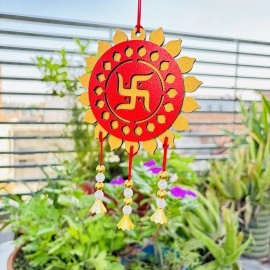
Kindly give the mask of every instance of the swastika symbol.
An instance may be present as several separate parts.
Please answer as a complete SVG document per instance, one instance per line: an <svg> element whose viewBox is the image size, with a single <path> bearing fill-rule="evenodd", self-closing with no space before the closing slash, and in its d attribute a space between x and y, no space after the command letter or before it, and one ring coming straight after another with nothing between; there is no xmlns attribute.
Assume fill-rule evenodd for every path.
<svg viewBox="0 0 270 270"><path fill-rule="evenodd" d="M138 89L137 87L137 83L140 82L149 80L152 77L153 73L140 75L135 75L131 78L130 83L130 89L124 88L123 78L121 74L117 72L116 74L118 79L118 93L122 96L129 96L130 98L130 103L126 104L121 104L117 105L115 109L118 110L122 109L125 110L134 110L136 106L136 103L137 97L143 97L144 99L144 106L147 111L150 112L150 95L148 90L146 89Z"/></svg>

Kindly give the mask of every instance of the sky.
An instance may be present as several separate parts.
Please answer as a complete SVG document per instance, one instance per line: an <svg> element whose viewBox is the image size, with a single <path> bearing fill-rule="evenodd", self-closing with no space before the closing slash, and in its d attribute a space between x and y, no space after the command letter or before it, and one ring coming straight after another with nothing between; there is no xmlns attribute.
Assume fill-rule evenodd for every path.
<svg viewBox="0 0 270 270"><path fill-rule="evenodd" d="M263 41L270 41L270 0L264 0L185 0L142 0L142 25L146 28L156 28L161 26L166 30L173 30L181 32L228 37L247 39ZM137 0L48 0L44 1L38 0L0 0L0 13L6 13L46 17L60 18L64 19L125 25L132 26L136 25Z"/></svg>

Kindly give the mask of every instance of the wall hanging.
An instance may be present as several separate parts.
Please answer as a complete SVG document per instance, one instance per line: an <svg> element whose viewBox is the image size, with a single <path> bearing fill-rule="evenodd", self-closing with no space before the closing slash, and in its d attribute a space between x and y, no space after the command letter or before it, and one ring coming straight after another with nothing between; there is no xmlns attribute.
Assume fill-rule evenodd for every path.
<svg viewBox="0 0 270 270"><path fill-rule="evenodd" d="M113 46L108 42L98 41L98 55L86 58L86 62L89 72L79 78L81 85L89 90L79 97L78 101L85 106L89 106L84 119L88 123L95 124L95 138L99 140L100 150L99 165L97 166L95 202L90 211L94 214L105 213L106 209L102 200L104 196L104 174L105 168L102 160L104 139L107 138L112 151L123 145L128 153L128 177L124 184L124 197L123 217L117 225L119 229L128 230L133 229L134 225L130 219L133 190L133 186L132 171L132 159L138 152L140 147L152 155L158 147L157 140L161 142L163 153L163 159L162 170L159 175L157 198L157 209L150 218L153 222L163 224L168 222L164 210L168 175L166 171L167 155L168 148L174 146L174 135L171 129L182 131L189 129L188 122L183 114L192 112L200 107L194 98L185 94L195 92L202 82L191 76L182 76L192 70L195 59L185 56L175 59L181 52L181 40L170 40L165 43L165 37L161 28L151 32L148 37L146 32L140 23L141 17L141 0L138 0L137 24L131 33L130 40L126 33L117 28L113 37Z"/></svg>

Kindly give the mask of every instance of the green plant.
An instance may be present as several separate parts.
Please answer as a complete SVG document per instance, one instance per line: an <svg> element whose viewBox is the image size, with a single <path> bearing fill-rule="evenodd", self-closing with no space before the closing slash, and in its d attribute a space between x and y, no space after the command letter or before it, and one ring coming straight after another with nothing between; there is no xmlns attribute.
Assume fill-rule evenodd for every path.
<svg viewBox="0 0 270 270"><path fill-rule="evenodd" d="M249 239L244 243L242 245L243 237L243 233L237 231L237 219L231 211L223 207L223 214L225 226L225 230L222 238L217 239L217 241L214 241L209 237L191 225L191 230L194 235L209 251L214 258L211 262L207 263L196 268L196 270L214 270L221 269L219 270L228 269L234 270L235 269L240 269L240 266L238 264L238 260L243 253L249 245L251 239Z"/></svg>
<svg viewBox="0 0 270 270"><path fill-rule="evenodd" d="M198 198L195 207L189 209L184 212L184 219L186 223L186 229L190 225L206 235L210 236L214 240L220 237L221 224L220 217L220 205L218 200L213 190L207 189L204 195L198 192L197 193ZM188 236L191 238L193 236Z"/></svg>
<svg viewBox="0 0 270 270"><path fill-rule="evenodd" d="M270 129L269 125L270 117L270 104L264 95L261 94L261 102L255 101L252 102L248 105L244 102L240 100L240 104L242 119L245 128L244 132L239 135L229 131L225 130L228 135L232 138L235 146L244 145L250 145L251 155L254 159L258 152L260 145L263 145L267 152L265 153L269 155L269 133Z"/></svg>
<svg viewBox="0 0 270 270"><path fill-rule="evenodd" d="M209 173L209 182L212 187L216 189L220 197L223 202L229 201L233 201L236 203L240 203L248 194L248 163L246 149L245 148L237 150L235 149L232 153L229 159L225 161L221 161L217 160L212 163L211 169Z"/></svg>
<svg viewBox="0 0 270 270"><path fill-rule="evenodd" d="M261 95L261 102L252 102L248 108L242 101L241 106L241 112L245 129L244 135L237 136L233 133L229 133L235 141L235 147L238 148L242 146L246 149L244 154L246 155L247 168L244 168L243 172L248 176L248 195L250 196L250 200L254 203L262 205L267 197L270 186L270 181L264 180L270 177L269 171L268 169L270 165L270 104L265 96Z"/></svg>
<svg viewBox="0 0 270 270"><path fill-rule="evenodd" d="M237 135L227 132L234 140L234 142L230 157L226 160L222 161L214 161L211 167L208 180L211 187L217 190L220 199L222 203L229 203L234 204L237 210L245 210L246 217L250 216L251 209L260 206L265 206L269 198L270 182L269 180L270 176L270 125L270 107L269 103L264 96L262 96L261 109L257 102L252 102L249 109L241 102L241 109L245 130L242 135ZM247 223L250 218L245 218Z"/></svg>
<svg viewBox="0 0 270 270"><path fill-rule="evenodd" d="M163 258L159 264L152 253L153 262L140 262L151 267L160 267L160 263L168 265L189 264L183 259L199 256L197 252L185 250L177 244L182 237L177 231L179 226L183 226L182 213L182 208L192 208L195 202L191 201L182 202L178 199L168 196L168 216L173 219L168 226L158 226L150 221L149 217L152 213L155 206L155 193L157 189L158 178L141 165L147 158L137 156L134 165L133 176L136 180L133 209L135 214L131 216L136 225L135 230L126 232L119 231L116 227L117 222L121 216L123 186L105 184L107 214L103 216L89 216L88 212L95 196L84 194L80 187L80 183L84 176L79 176L77 172L79 164L75 162L65 162L62 166L55 168L59 180L51 180L48 174L48 185L33 196L30 200L24 201L19 197L9 196L18 203L18 207L11 207L8 198L5 199L6 212L10 214L9 223L15 233L21 233L16 241L18 245L22 245L30 267L36 270L40 267L46 269L122 269L118 259L136 255L138 261L145 247L153 244L160 247L165 247L171 251L168 259L162 252L157 256ZM183 179L176 179L173 174L171 185L177 185ZM176 249L187 255L180 259ZM187 173L185 177L192 177L196 179L192 174ZM182 166L186 172L190 170ZM189 164L184 159L183 164ZM177 159L176 153L173 158ZM127 164L122 164L124 168ZM59 179L69 179L67 181Z"/></svg>
<svg viewBox="0 0 270 270"><path fill-rule="evenodd" d="M166 253L165 253L163 262L162 269L167 270L175 270L185 268L189 269L193 269L198 266L201 265L201 258L200 254L195 251L200 247L201 247L195 239L188 240L179 238L175 243L174 243L171 250Z"/></svg>
<svg viewBox="0 0 270 270"><path fill-rule="evenodd" d="M150 258L149 254L140 254L135 260L131 261L130 266L126 269L133 269L131 270L140 269L152 269L156 270L161 269L166 270L189 269L193 269L197 266L201 264L201 260L199 252L194 251L198 246L197 241L192 240L188 240L178 237L176 241L169 248L165 247L163 243L156 243L152 246L153 252L152 256Z"/></svg>
<svg viewBox="0 0 270 270"><path fill-rule="evenodd" d="M35 196L28 201L21 201L19 207L15 208L7 205L6 209L10 214L10 222L15 233L20 233L16 241L17 245L21 245L30 265L34 269L68 269L72 270L81 269L123 269L115 253L124 247L123 232L112 228L116 221L114 216L98 216L92 217L88 214L90 206L93 201L92 196L85 195L80 189L77 189L69 182L62 181L59 185L58 189L48 186Z"/></svg>

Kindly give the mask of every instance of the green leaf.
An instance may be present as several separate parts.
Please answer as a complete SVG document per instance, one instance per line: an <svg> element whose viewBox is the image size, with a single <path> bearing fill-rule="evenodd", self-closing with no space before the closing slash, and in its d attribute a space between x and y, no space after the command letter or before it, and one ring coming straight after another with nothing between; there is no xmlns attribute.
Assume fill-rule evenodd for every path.
<svg viewBox="0 0 270 270"><path fill-rule="evenodd" d="M218 270L220 265L219 264L215 259L214 261L212 261L208 263L202 265L195 268L194 270Z"/></svg>
<svg viewBox="0 0 270 270"><path fill-rule="evenodd" d="M76 227L70 226L67 231L71 236L77 240L79 240L79 233Z"/></svg>
<svg viewBox="0 0 270 270"><path fill-rule="evenodd" d="M55 227L50 225L51 227L44 228L39 230L37 234L37 236L41 236L41 235L49 233L52 234L56 234L57 231L56 231Z"/></svg>
<svg viewBox="0 0 270 270"><path fill-rule="evenodd" d="M201 231L205 231L205 228L198 217L195 215L191 213L186 213L185 215L186 221L187 219L188 224L193 226L199 230Z"/></svg>
<svg viewBox="0 0 270 270"><path fill-rule="evenodd" d="M208 248L208 249L215 259L222 262L225 256L224 250L220 249L220 248L211 238L207 236L203 233L196 229L192 226L191 225L192 232L197 239Z"/></svg>
<svg viewBox="0 0 270 270"><path fill-rule="evenodd" d="M231 265L236 262L237 262L240 257L248 247L250 243L251 239L250 237L246 242L234 251L231 255L226 257L224 261L225 265Z"/></svg>
<svg viewBox="0 0 270 270"><path fill-rule="evenodd" d="M227 255L227 256L232 254L237 248L237 230L234 218L232 213L228 209L224 208L223 209L223 213L225 224L226 231L225 236L224 249Z"/></svg>
<svg viewBox="0 0 270 270"><path fill-rule="evenodd" d="M41 267L46 263L48 262L50 258L48 254L44 252L38 251L40 252L38 252L34 254L33 255L30 260L30 265L37 267L37 266L41 266ZM30 257L29 255L28 257Z"/></svg>
<svg viewBox="0 0 270 270"><path fill-rule="evenodd" d="M111 268L109 269L114 270L124 270L125 269L124 265L123 265L119 263L113 262L115 263L110 264L110 266Z"/></svg>
<svg viewBox="0 0 270 270"><path fill-rule="evenodd" d="M49 254L53 254L54 253L58 250L64 245L65 245L65 243L64 239L61 239L57 242L58 241L52 242L52 249L51 247L48 251Z"/></svg>
<svg viewBox="0 0 270 270"><path fill-rule="evenodd" d="M31 243L27 243L25 246L24 245L22 249L27 252L36 251L38 249L39 245L39 243L35 242L29 242Z"/></svg>
<svg viewBox="0 0 270 270"><path fill-rule="evenodd" d="M76 255L80 257L82 257L84 253L85 248L83 248L85 247L79 244L78 244L72 249L71 253L72 255Z"/></svg>
<svg viewBox="0 0 270 270"><path fill-rule="evenodd" d="M264 95L262 95L262 101L263 105L266 110L269 115L270 113L270 102L266 99Z"/></svg>

